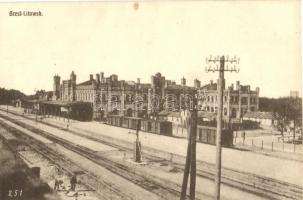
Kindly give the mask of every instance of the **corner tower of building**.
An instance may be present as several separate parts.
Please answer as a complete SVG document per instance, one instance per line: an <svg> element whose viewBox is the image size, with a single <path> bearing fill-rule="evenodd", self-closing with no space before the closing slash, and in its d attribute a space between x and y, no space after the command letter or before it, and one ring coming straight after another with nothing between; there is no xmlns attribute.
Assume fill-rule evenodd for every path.
<svg viewBox="0 0 303 200"><path fill-rule="evenodd" d="M53 95L52 99L54 100L58 100L60 97L60 79L61 79L59 75L55 75L53 78Z"/></svg>

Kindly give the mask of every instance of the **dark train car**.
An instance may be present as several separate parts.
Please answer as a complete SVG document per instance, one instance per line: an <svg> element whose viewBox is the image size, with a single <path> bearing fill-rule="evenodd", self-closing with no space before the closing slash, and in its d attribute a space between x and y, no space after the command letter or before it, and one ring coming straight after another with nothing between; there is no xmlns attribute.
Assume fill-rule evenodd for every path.
<svg viewBox="0 0 303 200"><path fill-rule="evenodd" d="M75 102L70 105L70 115L71 119L75 119L81 121L92 121L93 109L90 103L82 102Z"/></svg>
<svg viewBox="0 0 303 200"><path fill-rule="evenodd" d="M151 120L146 119L142 119L141 122L141 127L140 128L142 131L149 132L151 131Z"/></svg>
<svg viewBox="0 0 303 200"><path fill-rule="evenodd" d="M172 122L164 121L159 121L158 124L158 130L159 130L161 135L173 136L172 135Z"/></svg>
<svg viewBox="0 0 303 200"><path fill-rule="evenodd" d="M130 129L137 130L137 128L142 131L149 132L162 135L172 136L172 123L167 121L153 120L134 117L125 117L118 115L109 115L107 118L107 124L115 126L122 127Z"/></svg>
<svg viewBox="0 0 303 200"><path fill-rule="evenodd" d="M48 115L57 117L61 117L82 121L91 121L92 119L93 113L93 109L91 103L85 102L71 102L51 101L40 101L39 104L38 109L38 114L43 115Z"/></svg>
<svg viewBox="0 0 303 200"><path fill-rule="evenodd" d="M203 126L198 125L197 130L197 141L198 141L209 144L215 145L216 143L216 129L215 127ZM232 147L233 145L233 134L231 129L222 129L222 146L228 147Z"/></svg>
<svg viewBox="0 0 303 200"><path fill-rule="evenodd" d="M124 118L123 116L121 126L125 128L128 128L129 126L129 119L128 118Z"/></svg>
<svg viewBox="0 0 303 200"><path fill-rule="evenodd" d="M141 125L140 127L141 122L141 118L133 117L123 117L122 123L122 127L136 130L138 126L139 128L140 130Z"/></svg>
<svg viewBox="0 0 303 200"><path fill-rule="evenodd" d="M122 123L122 116L118 115L111 115L107 116L107 124L115 126L121 127Z"/></svg>
<svg viewBox="0 0 303 200"><path fill-rule="evenodd" d="M172 136L172 123L167 121L162 121L146 119L142 119L141 122L141 130L147 132L151 132L157 134L163 135Z"/></svg>

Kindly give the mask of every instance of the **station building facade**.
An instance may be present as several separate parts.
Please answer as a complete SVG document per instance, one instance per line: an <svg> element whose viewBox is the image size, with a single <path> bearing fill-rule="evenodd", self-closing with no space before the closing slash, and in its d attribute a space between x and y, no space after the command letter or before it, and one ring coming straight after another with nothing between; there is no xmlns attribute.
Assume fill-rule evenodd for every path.
<svg viewBox="0 0 303 200"><path fill-rule="evenodd" d="M52 100L67 102L81 102L90 103L93 111L93 119L101 119L105 118L109 115L117 115L133 117L153 117L157 118L162 110L170 112L179 112L185 109L193 108L192 101L193 97L197 97L198 110L211 113L217 113L218 102L217 93L217 83L210 82L210 83L201 87L201 82L195 78L193 87L186 85L186 78L181 78L181 84L178 84L174 81L168 80L158 72L151 77L151 83L141 83L139 78L135 81L131 81L119 80L117 75L113 74L105 78L103 71L94 75L90 73L88 81L77 84L77 76L73 71L67 80L60 81L61 78L58 75L54 76L53 93ZM241 85L238 80L235 88L233 84L227 88L224 87L223 108L223 115L225 119L240 119L246 113L252 111L258 111L259 99L259 87L252 91L249 85Z"/></svg>
<svg viewBox="0 0 303 200"><path fill-rule="evenodd" d="M228 87L226 89L224 84L223 99L223 118L228 119L240 119L248 112L253 112L258 111L259 107L259 89L257 86L255 90L251 90L250 85L241 85L239 81L236 82L236 87L232 84ZM211 81L209 84L205 85L197 90L198 98L199 98L198 103L199 110L204 111L211 113L216 113L218 108L218 97L217 86L218 84Z"/></svg>
<svg viewBox="0 0 303 200"><path fill-rule="evenodd" d="M93 114L95 119L101 119L109 115L117 115L133 117L146 117L152 115L157 116L157 114L163 110L175 111L180 109L180 102L182 101L182 97L188 94L194 95L195 88L186 86L186 79L182 77L181 85L177 85L176 82L170 80L166 80L165 77L158 73L151 77L151 83L141 83L139 77L136 82L132 81L119 80L117 75L113 74L108 77L105 77L103 72L95 75L90 74L89 79L87 81L77 84L76 76L74 72L72 72L68 80L63 80L61 84L59 75L54 76L53 99L65 102L90 102L93 108Z"/></svg>

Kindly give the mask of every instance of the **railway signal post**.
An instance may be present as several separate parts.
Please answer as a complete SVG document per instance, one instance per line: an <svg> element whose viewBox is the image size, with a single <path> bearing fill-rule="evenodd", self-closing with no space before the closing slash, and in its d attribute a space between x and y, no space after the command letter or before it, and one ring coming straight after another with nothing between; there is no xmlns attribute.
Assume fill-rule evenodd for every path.
<svg viewBox="0 0 303 200"><path fill-rule="evenodd" d="M139 122L137 122L136 135L135 147L134 152L134 156L135 162L141 163L142 161L141 146L141 144L139 138Z"/></svg>
<svg viewBox="0 0 303 200"><path fill-rule="evenodd" d="M214 199L219 200L220 198L220 193L221 173L222 147L221 147L222 125L222 121L223 99L223 93L225 80L224 79L224 72L228 71L231 72L239 72L239 69L235 66L239 64L239 58L234 57L234 58L229 59L229 57L219 56L214 57L214 59L211 55L209 58L206 58L206 64L210 64L205 68L206 72L219 72L219 80L217 88L218 94L218 104L217 123L216 144L216 157L215 178L215 188ZM225 67L226 62L227 63L233 65L231 68Z"/></svg>

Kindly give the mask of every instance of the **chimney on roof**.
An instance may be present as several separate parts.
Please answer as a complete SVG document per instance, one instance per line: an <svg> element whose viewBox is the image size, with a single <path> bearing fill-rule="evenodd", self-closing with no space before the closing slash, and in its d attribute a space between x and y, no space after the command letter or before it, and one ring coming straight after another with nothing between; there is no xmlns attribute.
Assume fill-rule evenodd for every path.
<svg viewBox="0 0 303 200"><path fill-rule="evenodd" d="M236 90L239 90L240 88L240 81L237 81L236 84Z"/></svg>
<svg viewBox="0 0 303 200"><path fill-rule="evenodd" d="M137 78L137 83L140 84L140 78Z"/></svg>
<svg viewBox="0 0 303 200"><path fill-rule="evenodd" d="M104 72L101 72L100 75L100 82L103 83L105 82L104 76Z"/></svg>
<svg viewBox="0 0 303 200"><path fill-rule="evenodd" d="M97 83L100 83L100 74L96 74L96 79Z"/></svg>
<svg viewBox="0 0 303 200"><path fill-rule="evenodd" d="M186 79L183 77L181 80L181 85L184 86L186 85Z"/></svg>
<svg viewBox="0 0 303 200"><path fill-rule="evenodd" d="M165 80L165 87L169 87L167 86L171 85L171 80Z"/></svg>
<svg viewBox="0 0 303 200"><path fill-rule="evenodd" d="M213 84L213 80L210 80L210 84L212 85Z"/></svg>
<svg viewBox="0 0 303 200"><path fill-rule="evenodd" d="M90 81L94 80L93 79L93 74L90 74Z"/></svg>
<svg viewBox="0 0 303 200"><path fill-rule="evenodd" d="M115 82L118 81L118 76L115 74L113 74L109 77L111 77L111 81Z"/></svg>
<svg viewBox="0 0 303 200"><path fill-rule="evenodd" d="M260 88L258 87L256 87L256 91L259 95Z"/></svg>
<svg viewBox="0 0 303 200"><path fill-rule="evenodd" d="M125 84L125 81L123 79L120 83L121 87L123 88Z"/></svg>
<svg viewBox="0 0 303 200"><path fill-rule="evenodd" d="M196 88L200 88L201 84L201 82L197 79L195 79L194 82L194 87Z"/></svg>

